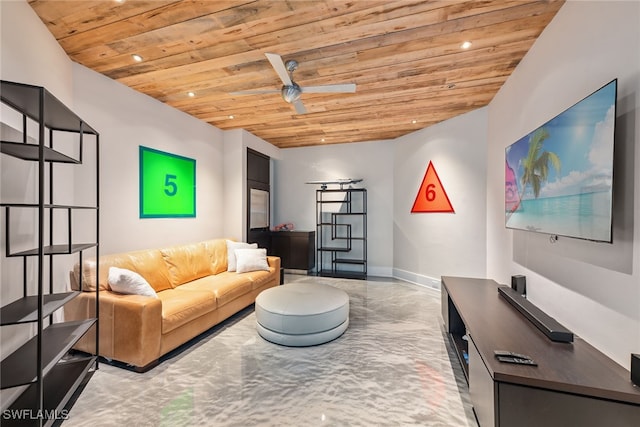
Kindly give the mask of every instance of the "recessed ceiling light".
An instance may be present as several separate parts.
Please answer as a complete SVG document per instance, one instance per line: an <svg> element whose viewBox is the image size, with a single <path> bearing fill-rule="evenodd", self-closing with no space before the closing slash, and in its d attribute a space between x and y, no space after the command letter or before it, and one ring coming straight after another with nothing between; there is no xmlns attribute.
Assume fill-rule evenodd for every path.
<svg viewBox="0 0 640 427"><path fill-rule="evenodd" d="M325 138L321 138L321 142L325 142Z"/></svg>
<svg viewBox="0 0 640 427"><path fill-rule="evenodd" d="M140 55L136 54L133 54L132 57L136 62L141 62L143 59Z"/></svg>
<svg viewBox="0 0 640 427"><path fill-rule="evenodd" d="M233 115L229 115L228 117L229 119L233 119L236 117Z"/></svg>
<svg viewBox="0 0 640 427"><path fill-rule="evenodd" d="M195 97L195 93L191 91L190 91L186 94L190 97Z"/></svg>
<svg viewBox="0 0 640 427"><path fill-rule="evenodd" d="M417 122L418 121L414 119L410 122L413 124L416 124Z"/></svg>
<svg viewBox="0 0 640 427"><path fill-rule="evenodd" d="M469 41L464 41L461 46L462 49L467 49L471 47L472 43Z"/></svg>

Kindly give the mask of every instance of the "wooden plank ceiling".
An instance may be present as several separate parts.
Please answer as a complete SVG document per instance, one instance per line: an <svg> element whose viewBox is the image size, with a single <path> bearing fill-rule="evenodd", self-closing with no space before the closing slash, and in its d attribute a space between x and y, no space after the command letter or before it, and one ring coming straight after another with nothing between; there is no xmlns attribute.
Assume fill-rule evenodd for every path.
<svg viewBox="0 0 640 427"><path fill-rule="evenodd" d="M224 130L243 128L280 148L396 138L488 104L564 1L460 0L429 1L419 0L204 0L96 1L32 0L28 1L72 60ZM301 99L309 113L300 114L278 94L232 95L237 91L279 89L283 84L264 55L272 52L300 63L292 78L301 86L356 83L356 93L303 94ZM472 43L468 49L460 48L464 40ZM132 59L133 53L143 57L141 63Z"/></svg>

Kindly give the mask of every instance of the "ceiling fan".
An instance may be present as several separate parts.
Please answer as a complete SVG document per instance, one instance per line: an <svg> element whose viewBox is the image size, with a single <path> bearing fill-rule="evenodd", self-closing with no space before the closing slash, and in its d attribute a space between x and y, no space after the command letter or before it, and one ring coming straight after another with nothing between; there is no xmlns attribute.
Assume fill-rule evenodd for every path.
<svg viewBox="0 0 640 427"><path fill-rule="evenodd" d="M265 53L268 60L283 83L282 89L256 90L250 90L230 93L234 95L264 94L280 92L285 101L292 104L298 114L305 114L307 111L300 98L303 93L355 93L357 86L353 83L315 86L301 86L293 81L293 73L298 67L298 62L294 60L283 61L280 55L269 53Z"/></svg>

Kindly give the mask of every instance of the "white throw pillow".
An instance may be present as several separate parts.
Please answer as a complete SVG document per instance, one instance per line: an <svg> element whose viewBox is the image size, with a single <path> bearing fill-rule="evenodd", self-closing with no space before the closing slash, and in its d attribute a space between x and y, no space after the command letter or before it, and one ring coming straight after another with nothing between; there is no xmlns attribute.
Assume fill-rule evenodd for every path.
<svg viewBox="0 0 640 427"><path fill-rule="evenodd" d="M227 239L227 244L228 266L227 271L236 271L236 260L235 249L255 249L258 247L256 242L251 244L242 242L235 242Z"/></svg>
<svg viewBox="0 0 640 427"><path fill-rule="evenodd" d="M236 269L237 273L241 273L253 271L269 270L267 259L266 249L262 248L258 249L236 249L235 252L237 263L237 267Z"/></svg>
<svg viewBox="0 0 640 427"><path fill-rule="evenodd" d="M110 266L108 274L108 283L112 290L119 293L140 295L158 298L158 297L155 291L147 281L138 273L125 269Z"/></svg>

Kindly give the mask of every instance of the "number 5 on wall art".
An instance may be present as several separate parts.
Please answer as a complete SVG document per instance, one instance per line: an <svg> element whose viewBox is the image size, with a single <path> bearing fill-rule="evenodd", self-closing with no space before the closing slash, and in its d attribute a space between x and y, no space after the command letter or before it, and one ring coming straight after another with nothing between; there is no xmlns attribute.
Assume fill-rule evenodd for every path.
<svg viewBox="0 0 640 427"><path fill-rule="evenodd" d="M142 146L139 146L139 152L140 218L192 217L196 217L196 160Z"/></svg>
<svg viewBox="0 0 640 427"><path fill-rule="evenodd" d="M454 210L431 161L430 161L412 208L410 213L428 213L426 212L454 213Z"/></svg>

